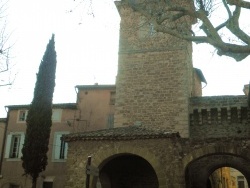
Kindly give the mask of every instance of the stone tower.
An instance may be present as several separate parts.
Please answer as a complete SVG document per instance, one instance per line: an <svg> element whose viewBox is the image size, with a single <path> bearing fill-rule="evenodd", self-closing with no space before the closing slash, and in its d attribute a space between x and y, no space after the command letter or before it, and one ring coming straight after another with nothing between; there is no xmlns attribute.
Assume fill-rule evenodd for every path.
<svg viewBox="0 0 250 188"><path fill-rule="evenodd" d="M122 2L116 2L117 7L121 18L120 29L119 55L118 66L118 71L116 85L115 127L128 126L136 124L141 124L148 127L161 128L171 131L178 131L182 137L189 137L189 97L191 96L193 71L192 60L192 46L191 42L187 42L165 34L155 32L152 25L146 22L144 18L127 6L122 5ZM189 23L191 28L191 21L184 18L185 23Z"/></svg>

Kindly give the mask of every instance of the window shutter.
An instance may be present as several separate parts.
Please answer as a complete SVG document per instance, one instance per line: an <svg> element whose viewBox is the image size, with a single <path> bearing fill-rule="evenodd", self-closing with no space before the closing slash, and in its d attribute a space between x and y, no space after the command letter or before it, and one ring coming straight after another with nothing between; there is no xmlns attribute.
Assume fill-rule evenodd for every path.
<svg viewBox="0 0 250 188"><path fill-rule="evenodd" d="M56 140L54 148L55 148L55 154L54 159L59 159L60 153L61 140L61 136L63 135L56 134Z"/></svg>
<svg viewBox="0 0 250 188"><path fill-rule="evenodd" d="M55 122L61 122L61 120L62 110L60 109L53 109L52 117L52 121Z"/></svg>
<svg viewBox="0 0 250 188"><path fill-rule="evenodd" d="M69 143L65 142L65 153L64 154L66 160L67 158L68 148L68 144Z"/></svg>
<svg viewBox="0 0 250 188"><path fill-rule="evenodd" d="M20 156L17 158L21 158L22 156L22 150L24 142L25 136L25 134L23 133L21 133L20 143L19 148L19 152L18 156Z"/></svg>
<svg viewBox="0 0 250 188"><path fill-rule="evenodd" d="M9 158L10 154L10 150L12 137L12 134L9 134L7 137L7 139L5 151L5 158Z"/></svg>

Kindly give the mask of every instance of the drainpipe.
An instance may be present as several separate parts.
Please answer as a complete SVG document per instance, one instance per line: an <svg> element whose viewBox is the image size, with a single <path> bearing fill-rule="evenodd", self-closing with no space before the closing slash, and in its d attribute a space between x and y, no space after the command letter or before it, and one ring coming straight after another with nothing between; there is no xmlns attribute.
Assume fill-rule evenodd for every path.
<svg viewBox="0 0 250 188"><path fill-rule="evenodd" d="M6 139L8 127L9 117L9 110L7 111L6 108L8 107L5 107L6 112L7 112L7 116L5 126L3 139L2 146L2 150L0 160L0 178L2 178L2 167L4 155L4 152L6 143Z"/></svg>

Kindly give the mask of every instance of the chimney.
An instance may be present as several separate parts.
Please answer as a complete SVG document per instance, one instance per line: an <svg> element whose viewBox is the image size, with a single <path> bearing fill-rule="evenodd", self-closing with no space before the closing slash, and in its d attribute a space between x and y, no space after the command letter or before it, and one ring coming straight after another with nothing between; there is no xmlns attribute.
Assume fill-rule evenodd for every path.
<svg viewBox="0 0 250 188"><path fill-rule="evenodd" d="M244 85L243 91L245 95L248 95L249 91L249 84L245 84L247 85Z"/></svg>

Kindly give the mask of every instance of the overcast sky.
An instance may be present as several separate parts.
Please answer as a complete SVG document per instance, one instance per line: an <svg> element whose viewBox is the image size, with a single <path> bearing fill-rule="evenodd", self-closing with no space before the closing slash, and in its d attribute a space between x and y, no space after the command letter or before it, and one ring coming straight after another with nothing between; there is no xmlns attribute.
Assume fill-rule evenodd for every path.
<svg viewBox="0 0 250 188"><path fill-rule="evenodd" d="M8 12L8 26L12 33L11 40L14 44L12 52L11 64L15 65L12 69L12 75L17 74L14 84L10 87L0 87L0 117L6 117L4 106L18 104L28 104L32 101L36 75L42 57L52 33L55 33L55 37L57 56L57 62L56 85L54 96L54 103L60 103L75 102L76 96L74 86L79 85L99 83L100 84L115 84L115 79L117 71L118 48L119 36L119 16L111 0L93 0L92 7L87 3L77 4L77 1L69 0L21 0L23 1L10 0ZM236 62L232 59L213 55L213 48L206 45L194 46L194 66L202 70L208 84L203 90L203 95L242 95L243 85L248 83L250 79L249 72L250 64L249 57L241 62Z"/></svg>

